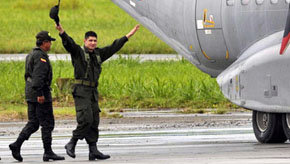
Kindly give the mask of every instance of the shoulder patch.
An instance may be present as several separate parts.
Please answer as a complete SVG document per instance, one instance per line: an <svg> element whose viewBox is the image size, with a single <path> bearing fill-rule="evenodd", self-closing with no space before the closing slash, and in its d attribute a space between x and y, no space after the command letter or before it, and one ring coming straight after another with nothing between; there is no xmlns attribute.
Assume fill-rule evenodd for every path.
<svg viewBox="0 0 290 164"><path fill-rule="evenodd" d="M40 61L46 63L47 62L46 59L40 58Z"/></svg>

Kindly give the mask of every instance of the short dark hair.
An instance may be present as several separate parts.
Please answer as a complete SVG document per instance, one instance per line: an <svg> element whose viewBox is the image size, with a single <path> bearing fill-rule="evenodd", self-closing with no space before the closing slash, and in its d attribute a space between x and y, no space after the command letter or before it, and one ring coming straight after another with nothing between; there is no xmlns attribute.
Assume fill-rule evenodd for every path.
<svg viewBox="0 0 290 164"><path fill-rule="evenodd" d="M85 39L89 38L90 36L95 37L97 38L97 34L93 31L89 31L85 33Z"/></svg>
<svg viewBox="0 0 290 164"><path fill-rule="evenodd" d="M40 47L43 43L45 41L37 39L36 42L36 46Z"/></svg>

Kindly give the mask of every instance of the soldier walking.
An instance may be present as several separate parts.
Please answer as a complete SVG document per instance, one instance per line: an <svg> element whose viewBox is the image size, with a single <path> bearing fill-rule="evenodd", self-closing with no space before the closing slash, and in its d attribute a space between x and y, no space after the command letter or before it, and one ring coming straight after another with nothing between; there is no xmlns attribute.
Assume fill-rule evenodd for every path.
<svg viewBox="0 0 290 164"><path fill-rule="evenodd" d="M89 31L85 33L84 46L80 46L74 42L74 41L64 30L61 25L55 27L59 32L64 48L71 54L72 62L74 69L75 83L73 91L73 95L75 104L77 121L77 126L73 133L71 140L65 145L66 152L70 157L75 158L75 147L79 139L85 139L89 147L89 160L101 159L102 160L110 158L110 156L102 154L97 148L97 143L99 135L98 127L100 118L99 119L99 114L100 110L98 102L98 82L102 69L101 64L112 56L123 47L130 37L134 35L139 28L139 24L135 27L125 36L121 38L116 40L110 45L106 47L102 48L97 48L97 35L94 31Z"/></svg>
<svg viewBox="0 0 290 164"><path fill-rule="evenodd" d="M50 87L52 79L52 68L47 53L50 49L51 45L51 41L55 41L55 39L51 37L47 31L40 31L36 36L36 46L30 53L26 58L25 71L25 93L26 99L28 106L28 121L26 125L22 130L19 136L15 142L9 145L9 147L12 152L13 157L20 162L24 161L20 153L22 144L26 140L28 140L31 135L39 129L39 126L42 126L41 131L44 150L43 161L56 160L64 160L65 158L61 156L56 155L52 150L51 146L52 142L52 132L55 124L54 119L52 103L51 91Z"/></svg>

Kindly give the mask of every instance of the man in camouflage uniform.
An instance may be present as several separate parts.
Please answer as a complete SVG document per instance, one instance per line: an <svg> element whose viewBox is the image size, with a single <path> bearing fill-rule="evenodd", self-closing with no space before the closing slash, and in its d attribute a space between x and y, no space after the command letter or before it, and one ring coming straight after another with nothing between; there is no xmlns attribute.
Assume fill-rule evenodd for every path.
<svg viewBox="0 0 290 164"><path fill-rule="evenodd" d="M40 31L36 36L36 46L30 53L26 58L25 71L25 93L26 99L28 106L28 122L19 135L19 136L15 142L9 145L9 147L12 152L13 157L20 162L24 160L20 154L21 146L25 140L28 140L31 135L39 129L39 126L42 126L41 133L42 131L42 138L44 150L43 161L56 160L64 160L64 157L56 155L52 150L51 146L52 142L52 132L54 128L54 119L51 94L50 87L52 79L52 69L47 53L50 49L51 45L51 41L55 41L55 39L51 37L47 31Z"/></svg>
<svg viewBox="0 0 290 164"><path fill-rule="evenodd" d="M69 142L65 147L68 155L75 159L75 147L78 139L85 139L89 146L89 160L102 159L107 159L111 156L102 154L97 148L96 143L98 141L99 133L98 127L99 125L99 114L100 110L98 102L98 82L102 69L101 64L108 59L118 51L119 51L132 35L139 29L139 24L135 27L125 36L121 38L114 41L112 45L102 48L97 48L97 34L92 31L88 31L85 35L84 46L80 46L74 42L74 41L63 29L61 25L55 27L60 33L64 48L71 54L72 62L74 69L75 83L73 91L73 95L75 103L77 122L78 123L76 128L73 132L73 136Z"/></svg>

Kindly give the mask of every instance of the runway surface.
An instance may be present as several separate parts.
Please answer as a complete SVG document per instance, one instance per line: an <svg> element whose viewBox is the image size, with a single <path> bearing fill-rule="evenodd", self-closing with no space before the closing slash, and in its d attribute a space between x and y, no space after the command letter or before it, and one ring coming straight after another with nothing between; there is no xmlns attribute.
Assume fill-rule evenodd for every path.
<svg viewBox="0 0 290 164"><path fill-rule="evenodd" d="M76 153L77 157L73 159L67 156L65 152L64 145L68 142L71 132L74 128L74 120L68 121L56 122L57 126L54 131L53 142L53 148L55 152L66 157L66 161L59 161L53 163L99 163L118 164L122 163L131 164L171 164L196 163L201 164L205 163L214 164L251 163L255 164L260 163L290 163L290 145L288 141L286 144L261 144L257 143L250 124L250 113L222 115L210 115L206 114L196 115L187 115L164 112L149 112L132 112L124 113L124 119L104 119L100 126L101 132L100 131L99 149L103 152L111 155L111 159L103 161L96 161L92 162L88 161L88 147L84 140L78 142ZM14 141L19 131L24 123L2 123L2 127L10 127L9 133L4 133L0 138L0 155L2 159L0 163L15 163L8 148L8 144ZM39 130L30 140L24 143L22 153L24 159L24 163L41 163L43 151ZM193 125L190 119L197 120L198 124ZM226 126L227 119L231 121L229 126ZM207 123L198 126L202 121ZM211 123L214 119L216 126ZM162 125L167 122L167 126ZM177 126L183 124L185 126ZM179 118L184 121L178 120Z"/></svg>

